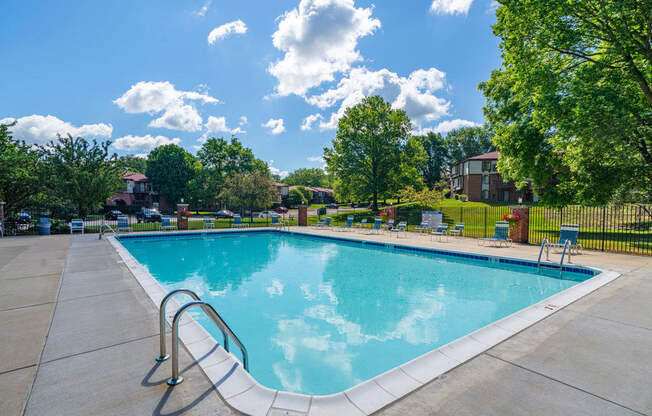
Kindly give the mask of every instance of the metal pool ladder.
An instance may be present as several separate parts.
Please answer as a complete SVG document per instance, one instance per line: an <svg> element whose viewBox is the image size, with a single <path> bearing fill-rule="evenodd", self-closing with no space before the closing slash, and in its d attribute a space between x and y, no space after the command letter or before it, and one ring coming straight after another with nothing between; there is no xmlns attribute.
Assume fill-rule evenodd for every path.
<svg viewBox="0 0 652 416"><path fill-rule="evenodd" d="M541 257L543 252L544 246L546 249L546 261L549 261L549 248L550 250L549 240L545 237L542 242L538 258L537 265L537 271L541 270L540 269L541 261Z"/></svg>
<svg viewBox="0 0 652 416"><path fill-rule="evenodd" d="M568 262L570 265L571 261L571 240L567 239L564 244L564 245L560 262L560 276L562 275L563 269L563 263L565 255L567 249L568 247Z"/></svg>
<svg viewBox="0 0 652 416"><path fill-rule="evenodd" d="M222 334L224 339L223 344L225 350L229 353L229 337L234 341L241 351L244 369L249 372L248 361L248 354L245 346L211 305L200 300L199 296L193 291L186 289L178 289L170 292L162 299L159 310L160 338L160 353L156 360L159 361L166 361L170 356L166 354L165 335L165 310L167 302L176 294L185 294L191 297L193 301L181 306L174 316L172 326L172 377L167 381L168 385L174 386L181 383L184 379L179 373L178 362L178 332L179 322L183 314L188 310L194 307L199 306L218 328Z"/></svg>
<svg viewBox="0 0 652 416"><path fill-rule="evenodd" d="M104 233L104 229L107 228L113 232L114 237L117 237L117 233L116 230L109 225L104 223L104 221L102 221L99 231L99 239L101 240Z"/></svg>

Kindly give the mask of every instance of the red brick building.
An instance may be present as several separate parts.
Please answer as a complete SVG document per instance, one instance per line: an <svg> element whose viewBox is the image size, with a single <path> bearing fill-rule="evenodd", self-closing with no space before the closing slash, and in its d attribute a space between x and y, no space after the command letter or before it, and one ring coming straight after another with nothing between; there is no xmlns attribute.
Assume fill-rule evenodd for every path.
<svg viewBox="0 0 652 416"><path fill-rule="evenodd" d="M496 166L499 156L498 152L492 152L472 157L452 167L450 172L451 186L451 195L458 195L465 194L468 201L477 202L496 202L523 203L536 202L536 197L529 188L521 191L516 188L513 182L504 182L500 173L496 170Z"/></svg>
<svg viewBox="0 0 652 416"><path fill-rule="evenodd" d="M148 179L144 174L132 172L125 172L123 178L124 188L115 194L107 201L107 205L124 206L140 206L148 208L159 208L166 211L170 208L164 199L160 197L157 193L152 190L151 184Z"/></svg>

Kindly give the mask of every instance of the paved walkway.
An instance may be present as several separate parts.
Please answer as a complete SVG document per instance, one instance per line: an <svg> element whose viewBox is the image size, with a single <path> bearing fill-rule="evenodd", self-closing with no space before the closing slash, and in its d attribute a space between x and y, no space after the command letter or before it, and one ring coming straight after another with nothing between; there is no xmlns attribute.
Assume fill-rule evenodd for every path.
<svg viewBox="0 0 652 416"><path fill-rule="evenodd" d="M201 414L235 414L218 396L208 380L183 350L180 364L186 381L173 389L164 384L169 372L169 362L159 366L153 359L158 347L157 311L110 245L92 236L25 237L0 239L0 415ZM652 258L590 252L572 259L575 263L623 272L622 277L444 375L380 412L387 415L473 414L518 415L527 414L618 415L652 414ZM478 248L475 240L460 239L439 243L410 234L410 238L358 235L363 238L535 259L539 248L528 246L516 246L511 249ZM335 233L320 230L315 232L350 236L354 233Z"/></svg>

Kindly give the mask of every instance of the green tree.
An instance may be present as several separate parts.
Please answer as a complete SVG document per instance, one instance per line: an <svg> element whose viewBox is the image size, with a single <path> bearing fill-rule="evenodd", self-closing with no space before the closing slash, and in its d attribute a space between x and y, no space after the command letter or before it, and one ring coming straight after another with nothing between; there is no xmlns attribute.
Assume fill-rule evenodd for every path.
<svg viewBox="0 0 652 416"><path fill-rule="evenodd" d="M320 187L324 187L328 186L328 181L326 173L323 169L317 168L301 168L292 172L286 177L283 179L283 183L291 186L298 185Z"/></svg>
<svg viewBox="0 0 652 416"><path fill-rule="evenodd" d="M449 131L445 139L446 148L449 164L453 165L471 157L494 151L495 147L492 141L489 129L485 127L463 127Z"/></svg>
<svg viewBox="0 0 652 416"><path fill-rule="evenodd" d="M101 207L111 195L122 188L122 169L115 154L109 155L108 149L111 141L99 142L95 141L89 142L82 138L76 138L68 136L58 136L58 140L49 142L46 146L39 146L41 157L41 171L43 184L47 191L49 200L65 206L71 206L75 208L77 213L83 217Z"/></svg>
<svg viewBox="0 0 652 416"><path fill-rule="evenodd" d="M145 174L146 170L147 163L147 159L145 158L133 155L128 155L119 157L119 162L125 170L140 173Z"/></svg>
<svg viewBox="0 0 652 416"><path fill-rule="evenodd" d="M8 129L12 125L0 125L0 200L6 203L5 210L8 212L13 212L26 207L39 192L40 188L40 184L38 172L39 157L37 152L33 151L30 146L21 141L13 139Z"/></svg>
<svg viewBox="0 0 652 416"><path fill-rule="evenodd" d="M448 162L448 151L444 137L440 134L431 132L424 136L416 136L421 143L426 153L426 158L425 163L421 166L419 170L425 184L428 189L432 189L436 183L442 179L442 175Z"/></svg>
<svg viewBox="0 0 652 416"><path fill-rule="evenodd" d="M190 181L194 178L195 172L195 158L180 147L170 143L169 145L161 146L151 151L148 157L147 164L146 175L151 182L153 190L159 193L169 204L174 205L184 197L188 197L189 185Z"/></svg>
<svg viewBox="0 0 652 416"><path fill-rule="evenodd" d="M275 202L279 200L279 196L277 190L268 177L259 173L251 173L245 174L237 173L225 179L224 185L218 197L230 206L252 210L256 208L263 209L270 207Z"/></svg>
<svg viewBox="0 0 652 416"><path fill-rule="evenodd" d="M332 144L332 148L324 148L324 155L328 171L337 176L350 194L359 199L371 198L373 209L378 210L378 197L393 191L397 183L396 178L400 173L402 163L401 154L406 144L411 128L410 120L404 111L392 109L390 104L378 96L365 98L359 105L348 108L343 116L339 121L337 134Z"/></svg>
<svg viewBox="0 0 652 416"><path fill-rule="evenodd" d="M615 194L644 195L646 200L652 198L652 81L652 3L648 1L580 0L571 2L559 0L501 0L493 33L500 37L503 63L480 87L487 99L485 113L494 134L494 142L502 155L497 166L505 178L513 180L532 179L535 190L545 203L557 205L572 203L592 204L609 202ZM628 192L632 188L643 192Z"/></svg>
<svg viewBox="0 0 652 416"><path fill-rule="evenodd" d="M287 204L290 206L296 206L309 203L308 202L308 201L304 194L299 190L297 189L292 189L288 191Z"/></svg>

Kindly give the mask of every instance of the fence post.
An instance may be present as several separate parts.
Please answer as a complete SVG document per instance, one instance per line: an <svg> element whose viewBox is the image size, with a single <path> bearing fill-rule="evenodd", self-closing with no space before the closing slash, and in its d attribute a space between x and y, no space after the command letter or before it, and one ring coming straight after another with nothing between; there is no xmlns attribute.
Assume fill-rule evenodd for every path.
<svg viewBox="0 0 652 416"><path fill-rule="evenodd" d="M460 210L460 222L463 222L463 208L461 205Z"/></svg>
<svg viewBox="0 0 652 416"><path fill-rule="evenodd" d="M486 238L487 236L487 207L484 207L484 233L483 237Z"/></svg>
<svg viewBox="0 0 652 416"><path fill-rule="evenodd" d="M606 216L606 206L603 206L602 224L601 251L604 251L605 247L605 236Z"/></svg>

